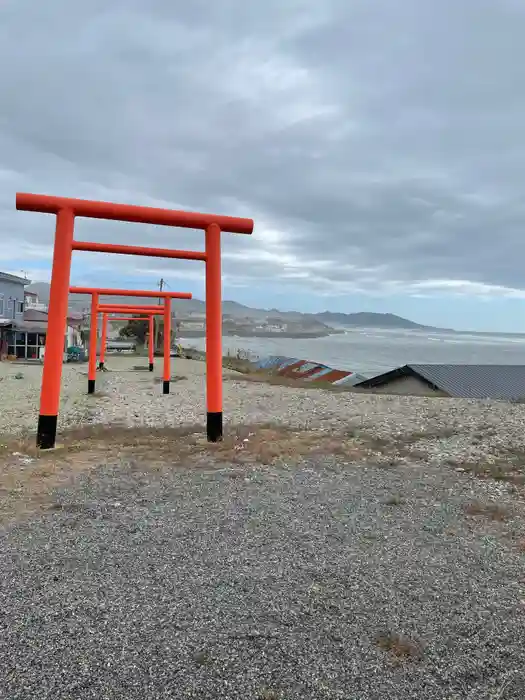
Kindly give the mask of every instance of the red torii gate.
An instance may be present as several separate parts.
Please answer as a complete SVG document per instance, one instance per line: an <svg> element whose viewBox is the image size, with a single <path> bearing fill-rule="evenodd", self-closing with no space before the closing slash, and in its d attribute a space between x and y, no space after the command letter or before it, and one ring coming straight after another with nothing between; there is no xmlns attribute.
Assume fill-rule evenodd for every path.
<svg viewBox="0 0 525 700"><path fill-rule="evenodd" d="M128 306L124 309L118 305L114 306L109 306L99 305L98 312L102 313L103 320L100 347L100 357L99 368L103 370L107 337L107 328L108 314L113 313L133 313L147 316L149 327L150 339L153 333L153 319L155 315L164 315L166 310L164 306L150 306L147 311L145 307L130 307ZM90 336L90 344L88 374L88 393L94 393L95 388L96 368L96 337ZM164 351L163 389L163 393L169 393L169 382L171 374L171 361L166 359L166 354ZM149 371L153 371L153 361L154 357L152 344L149 343L148 351L149 357ZM142 320L132 317L124 317L130 320ZM166 352L166 341L163 348ZM90 350L93 346L93 352Z"/></svg>
<svg viewBox="0 0 525 700"><path fill-rule="evenodd" d="M71 286L68 292L78 294L87 294L91 296L91 314L88 380L88 393L94 393L96 380L96 343L99 312L108 311L107 306L119 307L111 310L119 312L149 311L157 313L164 312L164 370L163 393L168 395L171 372L171 364L170 355L171 345L169 345L166 359L166 348L171 339L171 299L177 299L192 300L192 293L183 292L118 289L91 287ZM131 305L120 303L109 303L105 305L101 304L99 299L103 296L117 296L165 299L163 307L158 307L142 305ZM101 354L106 339L107 327L107 315L104 314L101 343ZM153 371L153 361L150 354L150 371ZM101 369L104 364L104 359L101 359Z"/></svg>
<svg viewBox="0 0 525 700"><path fill-rule="evenodd" d="M153 344L154 332L154 328L153 319L156 313L148 312L137 312L137 314L133 316L109 316L109 313L119 313L117 312L103 312L103 320L101 342L101 347L99 359L99 370L104 369L105 359L105 353L106 347L103 342L106 336L107 339L107 321L139 321L148 322L148 348L149 370L151 373L154 369L154 348ZM104 335L104 324L106 324L106 335ZM140 318L140 314L144 314L145 318ZM158 314L163 313L159 311Z"/></svg>
<svg viewBox="0 0 525 700"><path fill-rule="evenodd" d="M165 307L168 300L165 300L165 304L161 306L151 306L109 305L98 305L97 312L101 312L106 319L108 313L126 313L147 314L149 317L150 333L153 327L152 319L156 315L163 315L164 319L163 388L163 394L169 394L169 390L171 373L171 358L170 354L171 348L171 318L166 317L171 315L170 309ZM92 355L90 350L89 359L90 365L88 371L88 393L94 393L96 373L96 338L90 339L90 346L92 342L94 351ZM149 369L153 372L153 348L150 343L149 352ZM101 350L106 339L101 338ZM166 329L169 332L168 341L166 339Z"/></svg>
<svg viewBox="0 0 525 700"><path fill-rule="evenodd" d="M26 193L16 193L16 206L18 210L52 214L56 216L56 227L49 306L48 324L36 445L45 450L55 447L56 438L62 369L63 339L66 327L67 305L72 253L75 250L204 261L206 265L206 371L207 437L212 443L222 439L223 427L222 394L222 315L221 292L221 231L244 234L252 234L254 223L252 219L78 199ZM76 217L82 217L198 229L205 230L205 252L74 241L74 222Z"/></svg>

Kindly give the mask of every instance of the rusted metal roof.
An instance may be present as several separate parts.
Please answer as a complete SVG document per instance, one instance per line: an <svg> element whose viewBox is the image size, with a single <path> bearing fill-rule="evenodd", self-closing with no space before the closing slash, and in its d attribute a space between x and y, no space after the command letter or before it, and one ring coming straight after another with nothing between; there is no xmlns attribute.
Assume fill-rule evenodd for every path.
<svg viewBox="0 0 525 700"><path fill-rule="evenodd" d="M279 356L271 356L257 360L255 366L260 369L272 370L280 376L314 382L324 382L336 385L341 385L345 384L351 386L363 380L363 376L353 372L331 368L323 364L317 363L302 359Z"/></svg>
<svg viewBox="0 0 525 700"><path fill-rule="evenodd" d="M461 398L484 399L517 400L525 398L525 365L438 364L408 364L390 371L360 382L356 386L360 388L373 388L386 387L391 381L407 376L417 377L436 390L443 392L451 397Z"/></svg>

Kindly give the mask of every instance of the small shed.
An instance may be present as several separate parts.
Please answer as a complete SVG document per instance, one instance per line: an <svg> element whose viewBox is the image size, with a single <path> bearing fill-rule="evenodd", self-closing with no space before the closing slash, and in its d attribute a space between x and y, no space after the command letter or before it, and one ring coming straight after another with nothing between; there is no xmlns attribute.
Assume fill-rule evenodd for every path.
<svg viewBox="0 0 525 700"><path fill-rule="evenodd" d="M408 364L357 383L354 388L382 393L411 396L438 396L455 398L488 399L514 401L525 400L525 365L467 364Z"/></svg>

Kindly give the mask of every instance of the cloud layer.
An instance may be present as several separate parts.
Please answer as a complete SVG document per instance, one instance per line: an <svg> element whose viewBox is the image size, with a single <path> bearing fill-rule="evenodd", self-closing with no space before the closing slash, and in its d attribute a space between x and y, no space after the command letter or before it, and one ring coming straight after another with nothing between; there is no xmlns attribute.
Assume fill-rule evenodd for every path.
<svg viewBox="0 0 525 700"><path fill-rule="evenodd" d="M284 291L340 297L351 293L525 297L524 261L525 89L525 6L516 0L425 0L372 0L266 0L265 4L236 0L170 0L91 2L8 0L0 6L0 49L2 108L0 112L0 223L2 227L1 269L15 271L21 267L35 276L50 263L53 218L14 211L15 191L23 190L252 216L257 222L254 237L224 236L225 286L272 288L278 280ZM194 281L203 279L199 266L153 260L86 255L75 267L76 283L88 282L112 274L139 280L165 275ZM78 223L78 238L134 242L202 248L202 234L84 220Z"/></svg>

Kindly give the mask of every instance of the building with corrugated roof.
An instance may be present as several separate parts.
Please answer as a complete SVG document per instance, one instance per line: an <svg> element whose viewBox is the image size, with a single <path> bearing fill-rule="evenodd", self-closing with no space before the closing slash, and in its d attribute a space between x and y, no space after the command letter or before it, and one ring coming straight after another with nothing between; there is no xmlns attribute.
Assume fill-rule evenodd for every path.
<svg viewBox="0 0 525 700"><path fill-rule="evenodd" d="M440 364L408 364L357 383L354 388L381 393L412 396L431 396L476 399L489 399L515 401L525 399L525 365Z"/></svg>

